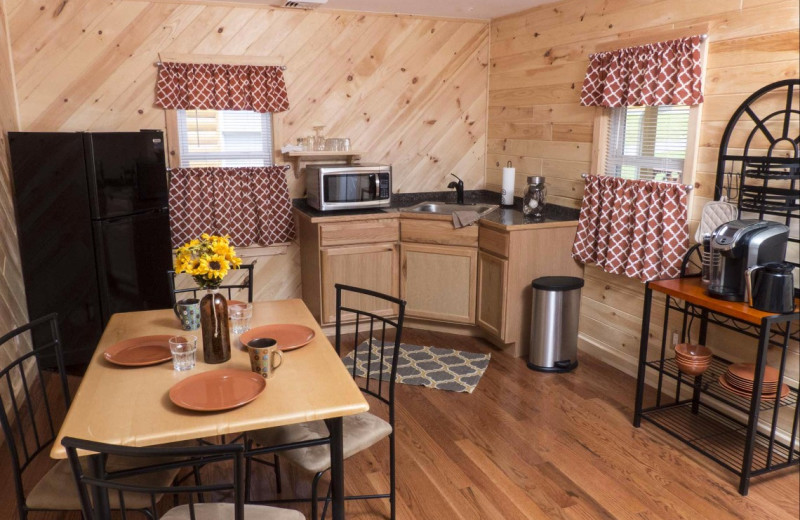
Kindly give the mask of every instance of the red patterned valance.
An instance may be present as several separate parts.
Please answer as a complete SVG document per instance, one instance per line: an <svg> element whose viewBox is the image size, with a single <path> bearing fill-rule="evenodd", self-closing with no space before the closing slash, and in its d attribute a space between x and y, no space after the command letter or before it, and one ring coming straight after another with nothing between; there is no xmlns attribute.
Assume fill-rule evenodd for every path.
<svg viewBox="0 0 800 520"><path fill-rule="evenodd" d="M696 105L703 102L701 78L701 36L691 37L590 55L590 60L582 89L581 104L587 106L621 107L627 106Z"/></svg>
<svg viewBox="0 0 800 520"><path fill-rule="evenodd" d="M285 111L290 108L282 71L278 66L225 65L174 63L162 63L159 67L156 89L156 106L166 109L252 110L260 113Z"/></svg>
<svg viewBox="0 0 800 520"><path fill-rule="evenodd" d="M294 236L294 223L291 213L291 205L285 173L287 166L267 167L215 168L180 168L172 170L169 191L169 206L173 247L177 247L202 234L229 235L234 246L265 245L289 242Z"/></svg>
<svg viewBox="0 0 800 520"><path fill-rule="evenodd" d="M651 181L630 180L607 176L595 176L589 175L586 183L577 231L572 250L572 257L583 263L594 263L607 272L645 280L679 277L681 261L688 247L687 206L686 188L682 184Z"/></svg>

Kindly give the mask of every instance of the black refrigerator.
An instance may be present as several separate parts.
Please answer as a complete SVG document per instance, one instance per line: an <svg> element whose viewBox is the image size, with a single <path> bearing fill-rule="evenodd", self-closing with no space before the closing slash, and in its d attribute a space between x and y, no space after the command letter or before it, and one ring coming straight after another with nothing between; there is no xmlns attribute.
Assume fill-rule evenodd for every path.
<svg viewBox="0 0 800 520"><path fill-rule="evenodd" d="M33 319L51 312L58 312L66 363L70 365L85 365L93 353L105 325L113 313L170 307L170 299L166 271L171 268L171 250L168 208L168 184L162 131L143 130L139 132L75 133L9 132L9 139L17 230L29 317Z"/></svg>

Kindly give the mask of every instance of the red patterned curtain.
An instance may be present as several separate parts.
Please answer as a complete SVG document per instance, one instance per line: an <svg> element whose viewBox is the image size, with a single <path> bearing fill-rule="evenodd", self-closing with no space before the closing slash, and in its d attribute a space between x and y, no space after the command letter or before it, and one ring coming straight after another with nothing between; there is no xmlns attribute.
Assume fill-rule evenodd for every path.
<svg viewBox="0 0 800 520"><path fill-rule="evenodd" d="M216 168L180 168L172 170L169 194L170 216L173 247L177 247L205 233L230 236L234 246L265 245L289 242L294 236L294 224L285 173L287 166L268 167Z"/></svg>
<svg viewBox="0 0 800 520"><path fill-rule="evenodd" d="M585 188L577 232L572 250L572 257L583 263L595 263L605 271L614 274L621 274L644 281L658 279L679 277L681 261L688 247L687 196L685 187L679 184L650 181L631 180L606 176L588 176Z"/></svg>
<svg viewBox="0 0 800 520"><path fill-rule="evenodd" d="M166 109L250 110L263 113L270 112L281 112L289 109L289 103L281 67L273 66L228 65L173 63L162 63L159 67L156 89L156 106Z"/></svg>
<svg viewBox="0 0 800 520"><path fill-rule="evenodd" d="M693 36L685 38L591 55L582 89L581 104L587 106L621 107L627 106L696 105L703 102L701 78L701 36Z"/></svg>

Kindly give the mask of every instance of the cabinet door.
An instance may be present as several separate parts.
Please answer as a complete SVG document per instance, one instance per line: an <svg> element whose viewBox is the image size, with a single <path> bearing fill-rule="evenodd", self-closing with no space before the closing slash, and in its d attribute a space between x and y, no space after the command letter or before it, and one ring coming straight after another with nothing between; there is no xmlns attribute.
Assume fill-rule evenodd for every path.
<svg viewBox="0 0 800 520"><path fill-rule="evenodd" d="M336 323L336 297L335 284L340 283L373 290L385 294L397 297L399 293L398 252L396 244L378 244L374 245L338 247L321 250L322 276L323 324ZM384 302L368 296L348 294L343 301L343 305L374 312L380 315L393 315L398 312L395 305L388 305ZM346 322L355 318L346 315L342 317Z"/></svg>
<svg viewBox="0 0 800 520"><path fill-rule="evenodd" d="M401 296L407 301L406 316L461 323L475 324L476 273L477 269L477 252L475 248L401 243Z"/></svg>
<svg viewBox="0 0 800 520"><path fill-rule="evenodd" d="M479 253L478 266L477 322L478 326L501 339L505 339L506 305L508 266L508 260L502 259L481 250Z"/></svg>

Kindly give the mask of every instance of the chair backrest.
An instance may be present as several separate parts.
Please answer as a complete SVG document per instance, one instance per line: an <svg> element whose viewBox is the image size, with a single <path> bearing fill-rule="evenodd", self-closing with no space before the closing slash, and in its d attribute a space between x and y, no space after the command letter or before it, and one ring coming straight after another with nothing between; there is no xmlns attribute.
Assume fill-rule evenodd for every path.
<svg viewBox="0 0 800 520"><path fill-rule="evenodd" d="M242 265L237 269L230 270L227 277L232 277L240 278L240 281L226 284L223 283L219 288L228 299L232 299L233 294L241 290L247 290L247 302L253 302L253 264ZM174 270L168 270L167 273L170 290L170 295L173 307L180 295L194 298L198 298L198 293L204 290L195 286L184 288L176 288L176 274ZM246 271L244 277L241 275Z"/></svg>
<svg viewBox="0 0 800 520"><path fill-rule="evenodd" d="M177 501L187 503L191 513L191 518L195 518L195 508L204 493L234 493L235 520L244 520L243 456L244 446L240 444L191 446L187 447L130 447L106 444L69 437L64 437L61 443L66 449L72 472L78 487L84 518L96 518L91 497L94 492L117 494L122 517L126 518L127 512L141 510L125 508L131 501L131 495L138 494L140 503L145 495L153 518L159 519L157 505L160 497L167 494L173 495ZM223 468L214 472L213 483L203 484L188 478L176 486L150 483L159 481L147 477L159 472L204 466L210 464L224 464ZM101 467L81 463L78 451L100 454ZM111 455L125 460L124 469L109 468L105 465Z"/></svg>
<svg viewBox="0 0 800 520"><path fill-rule="evenodd" d="M335 338L336 352L341 356L342 340L342 318L346 312L349 318L355 314L355 330L353 342L353 362L349 369L363 393L370 395L389 406L390 424L394 425L394 388L397 370L406 302L398 298L358 287L336 284L336 304L337 314ZM359 309L343 304L343 299L348 293L366 296L393 304L398 307L397 317L379 316L372 312ZM367 341L359 340L359 331L368 332Z"/></svg>
<svg viewBox="0 0 800 520"><path fill-rule="evenodd" d="M71 401L64 365L63 355L58 326L58 316L54 313L37 319L0 337L0 349L11 362L0 370L0 422L11 457L13 475L20 517L24 518L25 495L22 475L34 458L53 443L65 413ZM27 349L28 343L33 345L32 351L18 352L20 348ZM55 366L56 370L41 370L43 365ZM35 333L36 343L32 338Z"/></svg>

